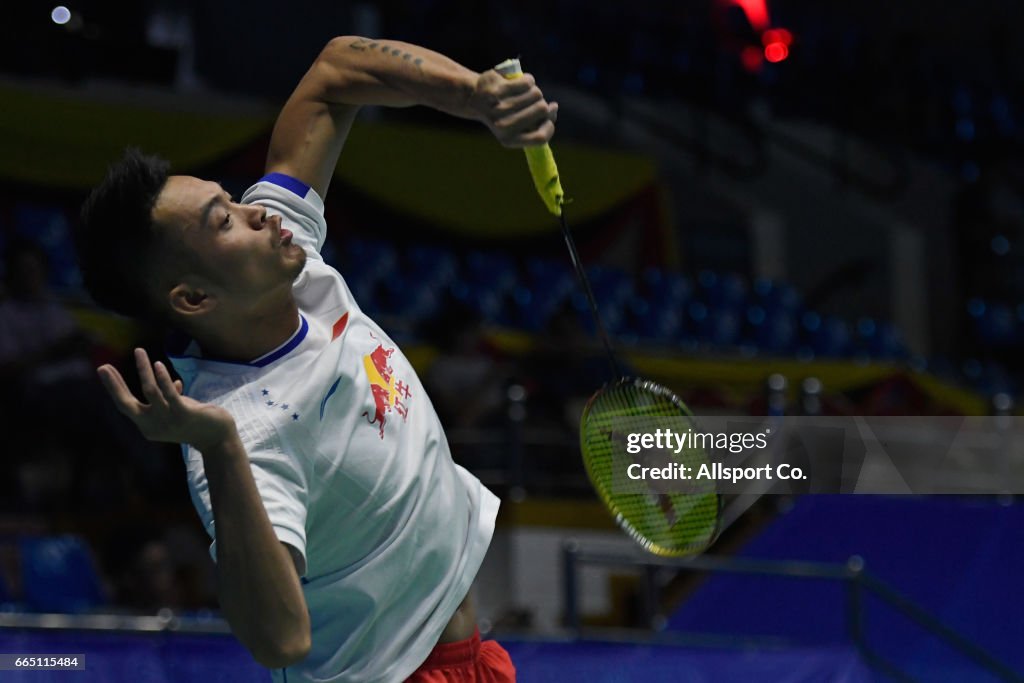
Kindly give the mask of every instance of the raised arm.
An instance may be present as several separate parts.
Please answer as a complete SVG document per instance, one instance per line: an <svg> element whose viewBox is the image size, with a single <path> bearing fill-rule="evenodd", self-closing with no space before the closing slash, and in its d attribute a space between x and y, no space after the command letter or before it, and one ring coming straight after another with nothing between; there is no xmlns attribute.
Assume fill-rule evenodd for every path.
<svg viewBox="0 0 1024 683"><path fill-rule="evenodd" d="M100 366L98 375L120 411L134 422L145 438L154 441L191 444L201 452L208 481L216 531L218 594L221 608L236 637L260 663L269 668L287 667L305 658L311 647L311 625L299 578L302 557L291 547L278 541L259 494L246 453L231 415L221 408L183 396L181 381L174 382L162 363L151 364L144 350L136 349L135 359L146 404L132 395L120 373L110 365Z"/></svg>
<svg viewBox="0 0 1024 683"><path fill-rule="evenodd" d="M314 188L321 197L325 196L340 153L359 107L364 104L399 107L423 105L463 118L477 120L485 124L502 144L511 148L545 143L553 136L558 105L547 101L529 73L520 79L506 80L492 69L479 74L436 52L400 41L370 39L350 36L331 39L300 82L280 113L273 132L267 162L267 173L278 172L293 176Z"/></svg>

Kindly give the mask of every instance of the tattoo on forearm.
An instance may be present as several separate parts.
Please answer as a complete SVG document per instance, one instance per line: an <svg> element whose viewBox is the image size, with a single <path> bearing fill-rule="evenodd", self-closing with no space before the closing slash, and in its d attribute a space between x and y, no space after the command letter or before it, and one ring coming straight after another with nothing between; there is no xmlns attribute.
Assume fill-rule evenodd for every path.
<svg viewBox="0 0 1024 683"><path fill-rule="evenodd" d="M417 69L422 70L423 57L415 57L410 53L397 48L393 48L386 44L382 44L377 41L372 41L365 38L358 38L349 44L350 48L357 51L361 51L374 50L378 49L385 54L394 57L399 57L405 62L411 62Z"/></svg>

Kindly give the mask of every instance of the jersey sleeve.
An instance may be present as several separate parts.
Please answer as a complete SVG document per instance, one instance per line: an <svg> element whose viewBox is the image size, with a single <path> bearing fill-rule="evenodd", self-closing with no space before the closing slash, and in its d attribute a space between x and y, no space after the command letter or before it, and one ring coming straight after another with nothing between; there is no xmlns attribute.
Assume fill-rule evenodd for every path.
<svg viewBox="0 0 1024 683"><path fill-rule="evenodd" d="M259 494L277 539L291 546L297 550L302 559L302 566L298 568L300 577L305 575L306 566L306 524L308 497L308 488L305 473L294 459L281 451L271 448L247 449L251 471ZM212 539L210 551L213 560L217 560L216 532L207 480L201 465L202 457L196 449L188 447L187 464L193 501L205 527Z"/></svg>
<svg viewBox="0 0 1024 683"><path fill-rule="evenodd" d="M281 215L283 225L293 232L293 242L299 244L310 254L318 257L323 246L326 235L326 226L323 201L311 187L293 177L279 173L271 173L261 179L244 192L241 199L241 204L257 204L266 208L269 213Z"/></svg>

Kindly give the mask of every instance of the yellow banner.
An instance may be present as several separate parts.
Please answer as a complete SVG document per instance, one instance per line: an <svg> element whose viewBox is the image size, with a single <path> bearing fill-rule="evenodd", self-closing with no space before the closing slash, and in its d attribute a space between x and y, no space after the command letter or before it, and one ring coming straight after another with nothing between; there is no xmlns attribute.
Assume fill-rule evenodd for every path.
<svg viewBox="0 0 1024 683"><path fill-rule="evenodd" d="M273 125L276 107L246 105L247 113L204 113L232 105L204 104L200 97L148 93L143 104L126 91L103 97L87 90L2 84L0 90L0 148L0 178L47 187L86 188L96 183L126 146L133 145L169 159L175 172L189 173L262 141ZM414 218L465 234L506 237L557 230L558 226L537 196L521 151L503 148L481 125L478 130L442 130L421 126L368 122L355 125L338 164L338 178L370 197ZM657 174L653 162L645 157L556 140L552 143L570 203L565 209L571 223L578 225L617 206L653 183Z"/></svg>
<svg viewBox="0 0 1024 683"><path fill-rule="evenodd" d="M0 148L0 178L46 187L87 188L102 179L108 165L119 157L126 146L136 146L167 158L178 173L213 162L242 147L269 130L273 122L273 113L247 115L198 113L174 105L174 98L142 105L90 99L84 91L0 85Z"/></svg>

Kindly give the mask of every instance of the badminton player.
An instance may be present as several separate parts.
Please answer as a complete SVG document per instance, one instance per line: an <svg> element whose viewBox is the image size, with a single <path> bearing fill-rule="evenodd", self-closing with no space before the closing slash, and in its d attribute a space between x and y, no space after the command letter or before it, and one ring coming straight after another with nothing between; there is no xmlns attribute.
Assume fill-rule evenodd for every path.
<svg viewBox="0 0 1024 683"><path fill-rule="evenodd" d="M498 501L478 480L453 462L440 422L414 370L390 337L361 311L341 275L319 256L326 232L322 203L348 132L361 105L426 106L485 124L503 146L520 147L544 143L553 135L558 105L547 102L531 77L508 81L492 70L476 73L435 52L402 42L345 37L330 40L283 107L272 134L265 176L236 199L215 182L171 174L163 161L129 150L85 202L78 245L86 285L99 303L115 311L164 323L180 335L168 352L181 381L139 348L134 353L143 397L133 396L118 370L106 364L97 373L118 407L150 440L182 443L192 500L212 540L221 608L236 636L278 681L510 681L516 674L506 652L494 641L480 642L469 590L491 539Z"/></svg>

